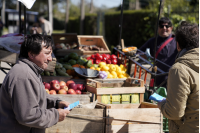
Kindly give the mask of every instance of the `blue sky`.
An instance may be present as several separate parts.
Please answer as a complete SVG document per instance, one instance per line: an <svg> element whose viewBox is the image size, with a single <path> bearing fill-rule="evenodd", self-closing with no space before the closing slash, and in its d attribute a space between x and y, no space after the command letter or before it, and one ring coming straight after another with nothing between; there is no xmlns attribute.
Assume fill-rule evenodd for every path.
<svg viewBox="0 0 200 133"><path fill-rule="evenodd" d="M93 0L93 4L98 7L102 7L100 6L104 5L109 8L116 7L120 5L121 4L121 0ZM82 1L80 0L71 0L72 3L76 5ZM85 0L85 2L89 2L89 4L91 0Z"/></svg>

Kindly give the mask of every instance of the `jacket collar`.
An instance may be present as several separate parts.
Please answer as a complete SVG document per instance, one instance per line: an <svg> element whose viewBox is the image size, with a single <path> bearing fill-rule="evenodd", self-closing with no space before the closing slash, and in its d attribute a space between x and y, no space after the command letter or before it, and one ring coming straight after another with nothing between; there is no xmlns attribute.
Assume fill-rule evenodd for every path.
<svg viewBox="0 0 200 133"><path fill-rule="evenodd" d="M35 72L38 77L44 70L38 66L37 65L26 58L19 58L19 61L21 61L25 63Z"/></svg>

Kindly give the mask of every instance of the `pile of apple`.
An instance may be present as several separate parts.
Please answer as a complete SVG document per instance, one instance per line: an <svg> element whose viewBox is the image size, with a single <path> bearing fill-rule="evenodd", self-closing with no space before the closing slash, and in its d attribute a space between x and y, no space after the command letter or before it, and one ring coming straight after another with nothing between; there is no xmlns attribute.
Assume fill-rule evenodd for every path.
<svg viewBox="0 0 200 133"><path fill-rule="evenodd" d="M118 65L122 64L122 61L118 59L116 55L112 54L113 55L107 54L101 54L98 53L94 54L89 57L87 57L87 60L91 60L92 62L92 64L99 64L101 62L105 62L107 64L118 64Z"/></svg>
<svg viewBox="0 0 200 133"><path fill-rule="evenodd" d="M53 80L49 83L43 82L43 83L45 87L45 89L47 93L52 95L59 94L85 94L85 85L83 84L77 84L72 80L68 80L67 82L61 81L60 82L57 80Z"/></svg>

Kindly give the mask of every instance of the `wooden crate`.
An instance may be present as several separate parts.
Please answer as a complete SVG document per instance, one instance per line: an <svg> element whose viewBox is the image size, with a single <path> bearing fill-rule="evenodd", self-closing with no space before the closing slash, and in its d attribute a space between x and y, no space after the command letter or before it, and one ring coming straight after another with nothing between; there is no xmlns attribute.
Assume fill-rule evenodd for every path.
<svg viewBox="0 0 200 133"><path fill-rule="evenodd" d="M66 44L67 43L71 45L74 43L76 43L79 47L78 37L77 39L77 34L75 33L67 33L63 34L64 33L60 34L53 34L51 35L53 39L54 44L55 46L58 42L59 44L62 43ZM55 56L58 57L62 57L70 53L77 53L78 55L82 55L82 51L77 48L78 49L56 49L55 52Z"/></svg>
<svg viewBox="0 0 200 133"><path fill-rule="evenodd" d="M163 131L163 123L162 125L163 119L163 115L162 115L160 110L158 109L156 105L148 105L151 103L144 103L142 102L139 107L134 107L130 109L122 109L124 108L118 109L107 109L106 111L106 115L107 117L111 117L113 119L106 119L106 133L125 133L131 132L136 133L134 132L141 133L162 133Z"/></svg>
<svg viewBox="0 0 200 133"><path fill-rule="evenodd" d="M10 52L6 50L1 50L0 48L0 61L13 64L17 64L16 63L18 59L19 54ZM56 59L53 53L52 54L52 61L49 63L47 69L46 67L46 71L48 71L53 72L55 68L56 63Z"/></svg>
<svg viewBox="0 0 200 133"><path fill-rule="evenodd" d="M82 35L78 35L78 40L80 45L90 45L88 46L93 45L95 45L99 47L101 47L105 49L105 51L84 51L82 50L83 55L90 55L98 53L101 54L111 54L111 53L105 41L104 40L103 36L92 36Z"/></svg>
<svg viewBox="0 0 200 133"><path fill-rule="evenodd" d="M132 80L137 80L133 78L129 78L125 80L125 82L106 83L102 83L95 80L89 79L87 79L87 83L86 87L87 91L92 93L96 95L96 100L97 98L98 102L101 102L102 96L108 94L108 95L121 94L128 94L139 93L139 101L141 102L137 104L138 103L130 104L132 103L126 104L106 104L110 106L111 106L112 109L123 108L128 108L139 107L140 104L142 102L144 101L144 94L145 92L144 81L139 79L136 79L140 81L139 88L137 85L133 84L131 84ZM88 83L91 82L93 83ZM130 87L125 87L128 86ZM108 88L103 88L106 87Z"/></svg>
<svg viewBox="0 0 200 133"><path fill-rule="evenodd" d="M96 118L99 117L104 117L105 115L105 110L103 109L93 109L79 108L75 108L71 110L71 111L67 116L64 121L60 122L59 122L55 125L49 128L47 128L45 133L104 133L105 127L105 119L101 118ZM98 117L94 117L82 116L83 115L97 116ZM72 114L79 114L81 115L76 116Z"/></svg>
<svg viewBox="0 0 200 133"><path fill-rule="evenodd" d="M70 103L73 103L77 101L80 101L81 104L87 104L93 101L93 98L91 93L87 93L85 94L77 95L63 94L59 94L53 95L51 96L59 97L61 99ZM72 79L68 77L60 76L42 76L42 81L45 82L49 83L50 81L54 80L63 81L67 82L68 80L72 80L77 84L86 84L86 80L82 79Z"/></svg>

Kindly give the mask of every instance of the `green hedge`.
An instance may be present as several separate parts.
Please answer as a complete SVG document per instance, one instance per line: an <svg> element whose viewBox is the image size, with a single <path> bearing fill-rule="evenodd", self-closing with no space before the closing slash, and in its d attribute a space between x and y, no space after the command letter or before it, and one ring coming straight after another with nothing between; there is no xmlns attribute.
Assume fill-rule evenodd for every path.
<svg viewBox="0 0 200 133"><path fill-rule="evenodd" d="M143 45L149 38L153 37L155 33L155 29L157 17L155 13L152 11L124 11L123 16L122 35L122 37L120 38L124 39L125 46L135 46L139 47ZM120 12L116 12L118 13L110 13L105 14L105 37L107 44L109 47L110 48L119 44L119 40L120 30L119 26L120 24Z"/></svg>

